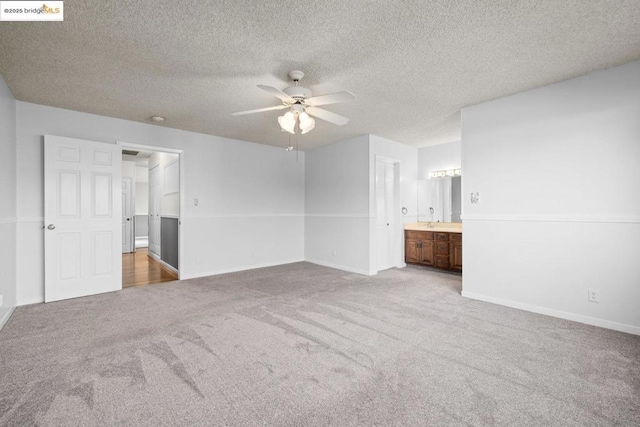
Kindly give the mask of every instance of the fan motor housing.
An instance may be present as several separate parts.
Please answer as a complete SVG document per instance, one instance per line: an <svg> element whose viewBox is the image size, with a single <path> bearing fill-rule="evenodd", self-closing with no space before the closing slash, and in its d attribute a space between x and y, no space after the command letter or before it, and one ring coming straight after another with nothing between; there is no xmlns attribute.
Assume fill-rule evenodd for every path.
<svg viewBox="0 0 640 427"><path fill-rule="evenodd" d="M283 88L283 92L290 96L291 98L298 99L305 99L311 97L312 93L310 89L300 86L292 86L284 89Z"/></svg>

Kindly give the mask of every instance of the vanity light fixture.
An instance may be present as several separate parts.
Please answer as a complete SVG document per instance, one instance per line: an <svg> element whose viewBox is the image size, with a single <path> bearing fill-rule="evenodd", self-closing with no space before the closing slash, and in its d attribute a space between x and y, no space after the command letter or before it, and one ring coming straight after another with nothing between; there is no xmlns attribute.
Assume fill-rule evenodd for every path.
<svg viewBox="0 0 640 427"><path fill-rule="evenodd" d="M445 170L433 171L429 173L429 178L453 177L460 176L461 176L461 169L451 169L449 170Z"/></svg>

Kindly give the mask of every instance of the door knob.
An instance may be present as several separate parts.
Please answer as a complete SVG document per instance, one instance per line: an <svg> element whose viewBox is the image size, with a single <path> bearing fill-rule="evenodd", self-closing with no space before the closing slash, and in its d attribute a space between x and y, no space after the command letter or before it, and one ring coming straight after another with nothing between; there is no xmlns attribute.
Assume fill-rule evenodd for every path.
<svg viewBox="0 0 640 427"><path fill-rule="evenodd" d="M130 221L130 218L127 218L127 221Z"/></svg>
<svg viewBox="0 0 640 427"><path fill-rule="evenodd" d="M55 225L51 224L49 224L47 228L50 230L54 230L55 229Z"/></svg>

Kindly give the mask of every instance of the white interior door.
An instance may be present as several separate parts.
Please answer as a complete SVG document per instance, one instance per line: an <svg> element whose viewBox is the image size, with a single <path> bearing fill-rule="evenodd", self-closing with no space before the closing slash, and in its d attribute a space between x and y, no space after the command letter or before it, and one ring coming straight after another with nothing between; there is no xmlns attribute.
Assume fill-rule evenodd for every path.
<svg viewBox="0 0 640 427"><path fill-rule="evenodd" d="M376 164L375 196L376 210L376 256L377 270L379 271L391 268L396 266L396 255L398 250L398 246L396 237L397 233L397 218L396 206L397 202L396 185L396 180L398 164L392 161L377 159Z"/></svg>
<svg viewBox="0 0 640 427"><path fill-rule="evenodd" d="M133 219L132 177L122 177L122 249L122 253L128 253L133 252L133 245L134 241L133 234Z"/></svg>
<svg viewBox="0 0 640 427"><path fill-rule="evenodd" d="M45 302L53 301L118 290L122 289L121 226L121 148L117 145L46 135L44 147L45 160L44 164L45 278Z"/></svg>
<svg viewBox="0 0 640 427"><path fill-rule="evenodd" d="M149 170L149 251L154 254L160 257L160 227L161 223L160 214L160 173L159 164Z"/></svg>

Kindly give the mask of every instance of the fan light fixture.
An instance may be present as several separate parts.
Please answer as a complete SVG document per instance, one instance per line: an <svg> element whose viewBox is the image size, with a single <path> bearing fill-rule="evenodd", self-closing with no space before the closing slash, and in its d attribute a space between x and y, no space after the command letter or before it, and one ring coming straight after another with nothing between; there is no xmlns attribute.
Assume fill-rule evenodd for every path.
<svg viewBox="0 0 640 427"><path fill-rule="evenodd" d="M304 72L297 70L289 71L289 77L296 84L281 90L271 86L258 85L258 87L281 100L281 105L238 112L231 114L235 116L278 110L288 110L284 115L277 117L282 130L296 135L296 123L302 135L315 128L315 120L312 116L339 126L343 126L350 122L348 118L318 107L325 105L354 101L356 97L351 93L346 91L317 96L313 96L310 89L297 85L304 76Z"/></svg>
<svg viewBox="0 0 640 427"><path fill-rule="evenodd" d="M315 120L312 118L304 111L300 112L297 108L292 107L291 111L288 112L282 116L278 116L278 121L282 129L283 130L292 134L295 134L296 123L298 123L298 126L301 132L301 134L305 134L314 129L315 125Z"/></svg>
<svg viewBox="0 0 640 427"><path fill-rule="evenodd" d="M282 129L290 133L295 134L296 117L292 111L288 111L285 115L278 117L278 121Z"/></svg>

